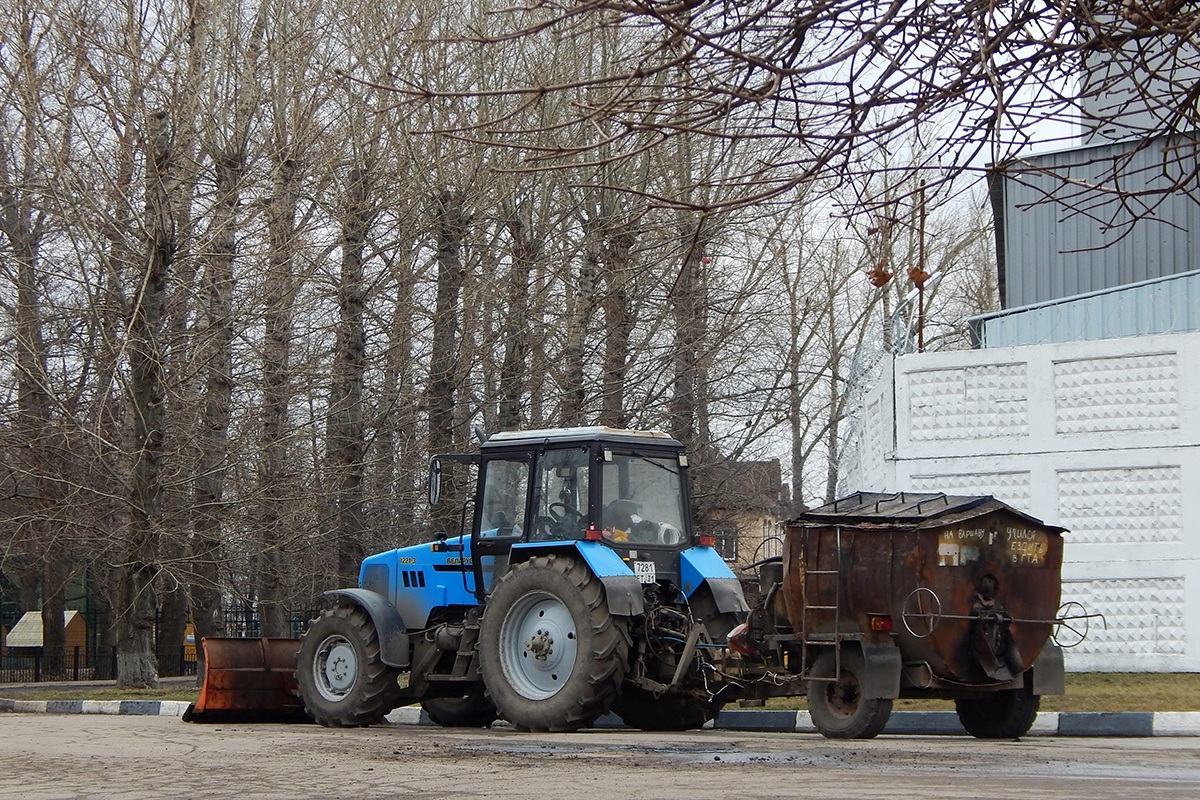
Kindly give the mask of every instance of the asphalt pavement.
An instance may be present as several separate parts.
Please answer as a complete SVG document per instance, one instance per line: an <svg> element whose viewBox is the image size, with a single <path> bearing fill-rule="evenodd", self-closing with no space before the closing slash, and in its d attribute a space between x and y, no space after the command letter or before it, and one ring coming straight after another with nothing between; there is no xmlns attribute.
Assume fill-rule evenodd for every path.
<svg viewBox="0 0 1200 800"><path fill-rule="evenodd" d="M1144 737L1155 736L1200 736L1200 712L1041 712L1028 736ZM19 684L0 685L0 712L21 713L135 715L181 717L189 704L185 701L141 700L20 700L20 696L33 687L62 689L116 685L111 682ZM709 727L721 730L767 732L816 732L807 711L748 709L727 707ZM892 713L883 734L934 735L967 735L953 711L898 711ZM396 725L434 725L418 706L395 709L386 719ZM598 728L623 728L620 718L609 714L596 722ZM194 678L166 678L159 685L185 687L194 684Z"/></svg>

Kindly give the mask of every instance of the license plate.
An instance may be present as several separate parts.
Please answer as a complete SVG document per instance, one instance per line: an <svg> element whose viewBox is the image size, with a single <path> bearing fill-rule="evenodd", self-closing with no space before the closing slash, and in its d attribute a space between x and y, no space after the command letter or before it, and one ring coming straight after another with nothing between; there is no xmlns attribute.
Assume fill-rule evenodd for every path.
<svg viewBox="0 0 1200 800"><path fill-rule="evenodd" d="M655 563L652 561L635 561L633 564L635 575L642 584L654 583L656 580L656 574Z"/></svg>

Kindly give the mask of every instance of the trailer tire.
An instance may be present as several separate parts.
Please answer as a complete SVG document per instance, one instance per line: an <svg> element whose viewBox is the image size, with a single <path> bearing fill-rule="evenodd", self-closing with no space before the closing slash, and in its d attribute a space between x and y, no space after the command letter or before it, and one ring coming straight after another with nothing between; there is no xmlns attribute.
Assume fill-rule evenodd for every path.
<svg viewBox="0 0 1200 800"><path fill-rule="evenodd" d="M626 673L630 642L625 619L609 613L603 585L582 561L560 554L535 557L514 567L496 582L484 608L478 647L481 670L489 697L501 715L520 729L535 731L572 731L589 725L608 710L617 696Z"/></svg>
<svg viewBox="0 0 1200 800"><path fill-rule="evenodd" d="M470 692L460 697L445 697L429 698L421 702L422 708L435 724L442 727L487 728L498 718L497 709L486 696L483 686L479 684Z"/></svg>
<svg viewBox="0 0 1200 800"><path fill-rule="evenodd" d="M1040 696L1033 693L1031 686L1019 689L1000 691L981 698L960 698L955 701L955 709L960 722L969 734L979 739L1017 739L1029 732L1035 720L1040 706Z"/></svg>
<svg viewBox="0 0 1200 800"><path fill-rule="evenodd" d="M813 724L824 737L834 739L870 739L882 732L890 716L893 704L891 699L875 698L864 698L860 692L865 680L865 659L859 649L845 646L841 653L841 673L837 675L835 654L832 649L825 650L815 660L809 676L816 678L836 678L836 680L809 680L807 688L807 701Z"/></svg>
<svg viewBox="0 0 1200 800"><path fill-rule="evenodd" d="M695 697L671 695L656 698L652 692L632 686L625 688L622 694L613 704L612 711L618 715L627 726L645 731L682 731L701 728L708 722L716 718L724 703L715 701L704 701Z"/></svg>
<svg viewBox="0 0 1200 800"><path fill-rule="evenodd" d="M394 708L399 696L398 669L384 664L380 657L380 646L378 634L368 613L362 607L339 605L313 621L303 639L297 658L297 679L306 713L317 722L327 727L357 727L378 723Z"/></svg>

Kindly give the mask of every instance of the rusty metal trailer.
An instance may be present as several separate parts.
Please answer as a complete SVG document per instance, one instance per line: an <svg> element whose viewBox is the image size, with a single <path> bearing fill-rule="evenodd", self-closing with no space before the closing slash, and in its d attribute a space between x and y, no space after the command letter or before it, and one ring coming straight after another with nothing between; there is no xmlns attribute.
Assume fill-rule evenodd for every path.
<svg viewBox="0 0 1200 800"><path fill-rule="evenodd" d="M1027 732L1037 713L1040 696L1064 693L1063 653L1052 637L1059 616L1063 529L1046 524L993 498L910 493L859 493L800 515L786 525L782 557L758 565L762 600L742 628L730 635L730 647L743 656L736 667L745 683L743 706L775 696L806 694L812 719L819 731L832 738L869 738L882 731L896 697L952 698L966 731L980 738L1016 738Z"/></svg>

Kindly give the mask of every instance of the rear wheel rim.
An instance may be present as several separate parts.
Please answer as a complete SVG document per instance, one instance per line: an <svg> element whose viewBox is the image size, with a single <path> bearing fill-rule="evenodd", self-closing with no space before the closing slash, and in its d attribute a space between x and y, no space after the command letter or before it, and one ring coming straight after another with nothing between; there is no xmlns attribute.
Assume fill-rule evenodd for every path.
<svg viewBox="0 0 1200 800"><path fill-rule="evenodd" d="M523 697L530 700L543 700L553 696L565 685L573 671L578 651L578 640L575 622L568 608L557 596L545 592L531 592L513 604L506 614L499 633L499 646L502 666L512 688Z"/></svg>
<svg viewBox="0 0 1200 800"><path fill-rule="evenodd" d="M341 702L355 685L359 671L358 656L351 642L345 637L338 635L332 635L323 640L314 655L313 673L317 691L326 701Z"/></svg>
<svg viewBox="0 0 1200 800"><path fill-rule="evenodd" d="M854 673L843 670L841 677L827 687L826 697L829 709L835 715L842 718L850 718L857 712L861 701L861 694L858 679Z"/></svg>

